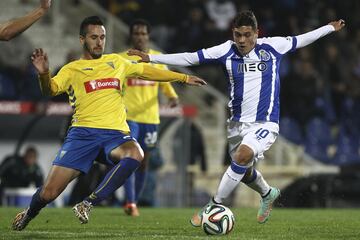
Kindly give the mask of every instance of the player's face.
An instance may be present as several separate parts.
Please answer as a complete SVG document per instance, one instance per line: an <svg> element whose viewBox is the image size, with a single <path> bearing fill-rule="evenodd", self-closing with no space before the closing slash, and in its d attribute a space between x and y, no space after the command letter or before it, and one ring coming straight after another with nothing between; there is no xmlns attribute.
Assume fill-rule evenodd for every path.
<svg viewBox="0 0 360 240"><path fill-rule="evenodd" d="M149 35L148 31L147 26L143 25L134 25L131 37L132 43L134 48L141 51L147 51L149 39Z"/></svg>
<svg viewBox="0 0 360 240"><path fill-rule="evenodd" d="M90 57L88 58L97 59L101 57L104 51L106 36L106 32L104 26L98 25L89 25L87 29L87 32L85 37L80 36L80 41L83 46L84 51L84 55Z"/></svg>
<svg viewBox="0 0 360 240"><path fill-rule="evenodd" d="M251 26L241 26L239 27L233 28L233 37L239 51L242 55L246 55L247 54L255 47L256 41L258 37L258 29L254 30Z"/></svg>

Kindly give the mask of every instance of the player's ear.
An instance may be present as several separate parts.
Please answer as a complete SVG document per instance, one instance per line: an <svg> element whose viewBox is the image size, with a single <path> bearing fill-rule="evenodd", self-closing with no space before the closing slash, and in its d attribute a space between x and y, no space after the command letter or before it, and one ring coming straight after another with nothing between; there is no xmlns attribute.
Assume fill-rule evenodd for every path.
<svg viewBox="0 0 360 240"><path fill-rule="evenodd" d="M85 41L85 37L81 35L80 34L79 38L81 45L83 45Z"/></svg>
<svg viewBox="0 0 360 240"><path fill-rule="evenodd" d="M255 31L256 38L257 36L258 38L259 31L258 27Z"/></svg>

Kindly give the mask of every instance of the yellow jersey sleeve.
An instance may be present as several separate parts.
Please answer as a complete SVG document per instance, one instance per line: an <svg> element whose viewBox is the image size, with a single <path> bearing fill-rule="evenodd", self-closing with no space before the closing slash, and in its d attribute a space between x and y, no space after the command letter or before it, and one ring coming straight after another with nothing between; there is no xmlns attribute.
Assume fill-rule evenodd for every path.
<svg viewBox="0 0 360 240"><path fill-rule="evenodd" d="M61 68L57 75L52 78L52 82L53 80L56 84L58 88L56 93L54 94L57 95L58 95L65 92L69 89L70 86L71 72L67 65L66 65L62 68Z"/></svg>
<svg viewBox="0 0 360 240"><path fill-rule="evenodd" d="M136 62L137 61L130 61L126 59L123 59L125 67L125 73L126 77L130 77L139 76L143 74L144 72L144 65Z"/></svg>
<svg viewBox="0 0 360 240"><path fill-rule="evenodd" d="M171 84L172 83L160 83L159 86L163 94L170 99L171 98L178 98L178 96L175 91Z"/></svg>

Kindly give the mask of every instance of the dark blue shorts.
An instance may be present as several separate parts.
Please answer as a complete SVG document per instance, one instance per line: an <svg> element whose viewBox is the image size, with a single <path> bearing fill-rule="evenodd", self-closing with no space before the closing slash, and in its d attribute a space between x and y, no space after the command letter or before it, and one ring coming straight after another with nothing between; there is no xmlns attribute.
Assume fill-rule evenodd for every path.
<svg viewBox="0 0 360 240"><path fill-rule="evenodd" d="M102 152L105 156L105 164L114 165L113 161L109 157L110 151L128 141L136 141L134 138L117 130L100 129L83 127L71 127L69 130L64 142L55 159L52 164L78 170L84 173L88 172L97 156Z"/></svg>
<svg viewBox="0 0 360 240"><path fill-rule="evenodd" d="M131 136L136 139L144 151L150 151L155 148L157 142L157 138L158 124L150 124L140 123L132 121L127 121L128 124L131 132Z"/></svg>

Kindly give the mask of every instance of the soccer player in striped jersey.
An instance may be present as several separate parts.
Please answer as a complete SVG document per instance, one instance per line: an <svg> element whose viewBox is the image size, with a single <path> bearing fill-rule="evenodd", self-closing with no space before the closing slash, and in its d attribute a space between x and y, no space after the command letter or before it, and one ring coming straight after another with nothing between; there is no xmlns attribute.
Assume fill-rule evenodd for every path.
<svg viewBox="0 0 360 240"><path fill-rule="evenodd" d="M278 135L279 129L278 125L280 108L279 97L280 84L279 73L280 62L284 54L306 46L320 38L343 28L345 24L344 20L339 20L304 34L291 37L280 37L258 38L258 27L255 15L250 11L243 11L238 14L234 20L233 27L233 39L216 46L191 53L186 53L159 55L150 55L132 49L128 54L141 56L142 61L147 62L186 66L210 63L216 63L222 65L229 83L229 94L230 100L228 106L232 114L228 122L228 133L229 149L232 160L231 164L222 177L216 194L207 204L222 203L241 181L245 183L261 195L260 207L257 216L257 222L262 223L267 221L271 211L273 202L280 196L280 190L274 187L269 186L260 173L253 166L255 162L263 158L263 153L270 148ZM202 209L192 217L191 222L193 226L201 226Z"/></svg>
<svg viewBox="0 0 360 240"><path fill-rule="evenodd" d="M178 97L170 82L159 82L147 81L133 77L126 80L124 86L124 99L127 112L127 122L130 128L131 136L137 140L144 152L144 159L139 167L133 175L128 178L124 185L126 202L124 209L125 213L131 216L139 216L137 205L138 200L145 183L147 167L151 151L155 148L157 140L157 134L158 124L160 123L158 94L159 88L169 100L169 107L175 107L178 103ZM133 48L152 54L160 54L160 52L149 48L149 43L150 25L147 21L140 19L136 19L130 26L130 39ZM129 56L123 51L120 55L125 58L131 60L136 61L140 58L136 56ZM151 65L159 69L167 70L166 65L145 63L141 64Z"/></svg>
<svg viewBox="0 0 360 240"><path fill-rule="evenodd" d="M66 92L69 96L70 103L74 110L72 123L64 142L55 159L53 165L43 186L39 188L33 196L29 207L15 216L11 229L20 231L50 202L57 198L70 182L81 174L86 174L89 170L99 153L105 153L105 162L112 167L94 192L83 201L75 205L73 210L81 223L87 223L91 208L100 202L121 186L125 181L140 165L143 158L143 152L136 140L129 135L129 128L126 122L126 113L123 101L121 87L127 77L137 77L160 81L178 81L198 86L206 83L199 78L165 70L160 70L152 67L127 60L116 54L103 54L105 44L106 34L103 22L96 15L83 20L80 27L80 42L83 48L83 57L64 66L55 77L50 78L48 55L41 49L36 49L32 56L32 61L39 74L40 86L43 94L53 96Z"/></svg>
<svg viewBox="0 0 360 240"><path fill-rule="evenodd" d="M0 40L3 41L8 41L15 37L24 31L43 16L48 10L49 9L51 4L51 0L41 0L40 2L40 6L32 11L26 15L22 17L6 21L6 22L0 24Z"/></svg>

